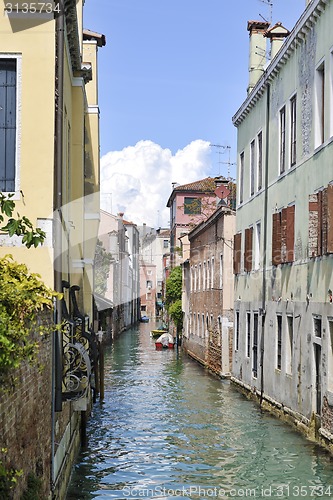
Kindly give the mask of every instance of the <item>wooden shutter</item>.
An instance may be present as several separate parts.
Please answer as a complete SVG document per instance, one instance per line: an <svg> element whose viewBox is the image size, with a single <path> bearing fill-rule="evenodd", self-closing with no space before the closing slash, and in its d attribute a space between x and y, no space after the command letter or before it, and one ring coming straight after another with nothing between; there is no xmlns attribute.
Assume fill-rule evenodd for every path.
<svg viewBox="0 0 333 500"><path fill-rule="evenodd" d="M234 235L234 247L233 251L234 263L233 261L234 267L234 274L238 274L240 273L241 259L241 233L239 233Z"/></svg>
<svg viewBox="0 0 333 500"><path fill-rule="evenodd" d="M244 268L246 272L250 272L252 269L252 258L253 238L253 227L245 229L245 239L244 260Z"/></svg>
<svg viewBox="0 0 333 500"><path fill-rule="evenodd" d="M276 266L281 263L281 213L279 212L273 214L272 223L272 265Z"/></svg>
<svg viewBox="0 0 333 500"><path fill-rule="evenodd" d="M327 188L327 253L333 253L333 186L331 183Z"/></svg>
<svg viewBox="0 0 333 500"><path fill-rule="evenodd" d="M321 251L322 251L321 255L325 255L327 252L327 207L328 209L327 202L327 188L326 188L321 192L322 194L321 200L322 198L321 207Z"/></svg>
<svg viewBox="0 0 333 500"><path fill-rule="evenodd" d="M281 233L281 247L280 245L281 253L281 258L280 262L282 263L287 262L287 212L287 208L283 208L281 212L280 218L281 224L280 229Z"/></svg>
<svg viewBox="0 0 333 500"><path fill-rule="evenodd" d="M293 205L287 207L286 212L286 253L285 262L294 262L294 253L295 219L295 206Z"/></svg>
<svg viewBox="0 0 333 500"><path fill-rule="evenodd" d="M309 217L308 240L308 254L309 258L318 256L318 223L319 219L318 200L318 194L314 193L309 195Z"/></svg>

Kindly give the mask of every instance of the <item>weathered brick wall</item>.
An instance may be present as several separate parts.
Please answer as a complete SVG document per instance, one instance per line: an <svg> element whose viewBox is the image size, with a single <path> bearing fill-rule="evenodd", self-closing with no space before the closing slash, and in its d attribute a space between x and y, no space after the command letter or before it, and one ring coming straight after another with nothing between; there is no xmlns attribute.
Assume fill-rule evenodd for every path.
<svg viewBox="0 0 333 500"><path fill-rule="evenodd" d="M210 331L208 347L208 353L207 360L208 366L214 373L220 374L222 370L222 350L221 337L220 333L218 329L218 326L215 322L213 329Z"/></svg>
<svg viewBox="0 0 333 500"><path fill-rule="evenodd" d="M322 417L321 422L322 427L327 431L332 434L333 434L333 408L328 402L327 398L325 396L323 399Z"/></svg>
<svg viewBox="0 0 333 500"><path fill-rule="evenodd" d="M32 364L24 363L15 372L10 380L6 382L2 381L0 392L0 447L9 450L2 457L4 463L18 470L22 470L23 474L18 480L17 485L12 492L12 498L19 499L26 486L27 477L29 473L42 480L42 498L48 498L50 486L51 448L51 343L51 337L38 338L36 333L36 339L39 343L39 352L36 360Z"/></svg>

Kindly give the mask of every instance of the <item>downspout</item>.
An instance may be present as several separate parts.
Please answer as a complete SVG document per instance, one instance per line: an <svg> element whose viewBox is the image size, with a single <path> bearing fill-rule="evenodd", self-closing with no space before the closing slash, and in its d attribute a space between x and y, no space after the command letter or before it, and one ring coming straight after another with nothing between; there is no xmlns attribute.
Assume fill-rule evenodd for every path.
<svg viewBox="0 0 333 500"><path fill-rule="evenodd" d="M63 93L64 71L64 41L65 19L65 11L56 14L55 23L55 42L56 46L55 51L55 124L54 147L54 197L53 204L54 212L53 223L54 267L54 287L57 292L62 292L62 268L61 264L62 254L62 233L61 218L62 196L62 161L63 139ZM61 332L55 328L53 333L52 358L52 391L51 444L51 488L54 492L55 482L54 458L55 454L55 425L56 421L55 414L62 410L62 351ZM54 321L55 325L59 325L62 319L61 302L57 298L54 309Z"/></svg>
<svg viewBox="0 0 333 500"><path fill-rule="evenodd" d="M267 214L268 206L268 182L269 160L269 143L270 121L270 85L268 82L267 85L266 112L266 121L265 162L265 180L264 211L263 243L264 246L263 251L263 263L262 286L262 305L261 310L262 322L262 326L260 348L261 349L260 368L261 377L260 384L260 406L262 405L264 388L264 349L266 314L266 290L267 252L267 234L268 212Z"/></svg>

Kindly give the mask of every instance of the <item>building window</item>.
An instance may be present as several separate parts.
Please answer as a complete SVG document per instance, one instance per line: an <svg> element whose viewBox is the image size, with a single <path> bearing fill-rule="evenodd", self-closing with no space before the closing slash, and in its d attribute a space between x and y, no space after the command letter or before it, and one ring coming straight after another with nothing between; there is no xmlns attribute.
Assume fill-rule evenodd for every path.
<svg viewBox="0 0 333 500"><path fill-rule="evenodd" d="M246 316L246 355L249 359L250 355L251 336L251 329L250 331L251 325L251 313L247 311Z"/></svg>
<svg viewBox="0 0 333 500"><path fill-rule="evenodd" d="M262 139L262 132L260 132L257 137L257 153L258 157L257 166L257 189L259 192L262 188L262 182L263 164L263 160Z"/></svg>
<svg viewBox="0 0 333 500"><path fill-rule="evenodd" d="M281 370L282 362L282 317L281 315L277 315L277 351L276 366L278 370Z"/></svg>
<svg viewBox="0 0 333 500"><path fill-rule="evenodd" d="M244 270L249 273L252 269L252 264L253 250L252 252L253 246L253 227L252 227L245 229L245 237L244 258Z"/></svg>
<svg viewBox="0 0 333 500"><path fill-rule="evenodd" d="M309 217L308 240L308 247L309 257L316 257L331 253L333 253L333 184L330 184L324 189L309 196Z"/></svg>
<svg viewBox="0 0 333 500"><path fill-rule="evenodd" d="M197 266L195 266L194 271L194 291L197 291L197 282L198 276L197 278L198 273L198 269Z"/></svg>
<svg viewBox="0 0 333 500"><path fill-rule="evenodd" d="M206 263L204 260L203 267L203 284L202 289L205 290L206 288Z"/></svg>
<svg viewBox="0 0 333 500"><path fill-rule="evenodd" d="M286 350L286 372L290 374L292 373L292 368L293 348L293 342L294 334L293 329L294 331L293 322L293 316L292 316L287 315L287 331Z"/></svg>
<svg viewBox="0 0 333 500"><path fill-rule="evenodd" d="M244 153L243 151L240 155L240 187L239 191L240 193L239 198L239 202L242 203L243 203L244 184Z"/></svg>
<svg viewBox="0 0 333 500"><path fill-rule="evenodd" d="M255 141L253 140L250 145L250 191L251 197L254 193L255 187Z"/></svg>
<svg viewBox="0 0 333 500"><path fill-rule="evenodd" d="M239 274L241 271L241 233L238 233L234 235L233 260L233 268L234 274Z"/></svg>
<svg viewBox="0 0 333 500"><path fill-rule="evenodd" d="M151 289L152 287L152 281L148 280L146 282L146 288Z"/></svg>
<svg viewBox="0 0 333 500"><path fill-rule="evenodd" d="M209 289L210 287L210 262L208 259L207 264L207 282L206 289Z"/></svg>
<svg viewBox="0 0 333 500"><path fill-rule="evenodd" d="M322 320L320 316L314 316L313 318L314 336L318 338L321 338L322 336Z"/></svg>
<svg viewBox="0 0 333 500"><path fill-rule="evenodd" d="M220 259L219 276L219 287L222 291L223 287L223 254L220 254Z"/></svg>
<svg viewBox="0 0 333 500"><path fill-rule="evenodd" d="M239 316L239 311L236 311L236 316L235 321L236 319L236 328L235 345L235 350L238 351L239 349L239 341L240 327L239 320L240 314Z"/></svg>
<svg viewBox="0 0 333 500"><path fill-rule="evenodd" d="M333 318L329 316L328 321L328 334L329 332L328 341L328 390L332 392L333 390Z"/></svg>
<svg viewBox="0 0 333 500"><path fill-rule="evenodd" d="M15 191L16 159L16 117L17 107L16 103L17 99L17 63L16 59L0 59L0 190L4 192L11 192Z"/></svg>
<svg viewBox="0 0 333 500"><path fill-rule="evenodd" d="M201 288L201 264L200 262L198 269L198 279L197 290L199 291Z"/></svg>
<svg viewBox="0 0 333 500"><path fill-rule="evenodd" d="M184 199L184 214L193 215L197 214L201 214L201 200L200 198L186 197Z"/></svg>
<svg viewBox="0 0 333 500"><path fill-rule="evenodd" d="M314 122L315 128L315 138L314 136L315 143L315 147L319 147L324 141L325 136L324 132L325 114L325 66L324 62L316 69L315 80L315 118Z"/></svg>
<svg viewBox="0 0 333 500"><path fill-rule="evenodd" d="M252 352L253 350L252 367L253 377L257 378L258 360L258 313L254 313L253 318L253 343Z"/></svg>
<svg viewBox="0 0 333 500"><path fill-rule="evenodd" d="M214 270L215 264L214 266L215 261L213 256L211 259L211 287L212 288L214 288Z"/></svg>
<svg viewBox="0 0 333 500"><path fill-rule="evenodd" d="M169 246L169 240L165 240L167 239L163 240L163 248L168 248Z"/></svg>
<svg viewBox="0 0 333 500"><path fill-rule="evenodd" d="M293 166L296 164L296 96L295 94L290 101L290 155L290 165Z"/></svg>
<svg viewBox="0 0 333 500"><path fill-rule="evenodd" d="M291 205L283 209L279 212L273 214L272 227L272 265L276 266L282 263L294 262L294 237L295 215L295 206Z"/></svg>
<svg viewBox="0 0 333 500"><path fill-rule="evenodd" d="M261 249L260 245L261 237L261 223L259 222L257 222L255 228L255 252L254 263L254 267L256 270L260 268L260 255Z"/></svg>
<svg viewBox="0 0 333 500"><path fill-rule="evenodd" d="M279 133L280 141L280 174L281 174L285 171L286 151L286 112L285 105L280 111L280 135Z"/></svg>

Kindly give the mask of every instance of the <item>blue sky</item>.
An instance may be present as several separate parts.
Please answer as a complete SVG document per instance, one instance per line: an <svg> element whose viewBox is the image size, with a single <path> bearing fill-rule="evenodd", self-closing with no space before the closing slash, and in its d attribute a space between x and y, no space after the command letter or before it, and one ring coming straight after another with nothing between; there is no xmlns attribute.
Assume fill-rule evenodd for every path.
<svg viewBox="0 0 333 500"><path fill-rule="evenodd" d="M247 20L270 18L270 8L266 0L85 0L84 27L106 35L107 46L99 50L99 101L101 113L102 195L103 208L113 212L125 210L125 216L138 224L166 225L168 216L165 204L169 196L172 182L185 183L209 175L235 175L235 166L228 168L229 154L231 163L236 162L236 130L230 120L245 98L248 81L248 43ZM290 31L305 8L306 0L273 0L272 23L281 21ZM209 147L209 143L230 146L231 149ZM155 179L160 183L157 189Z"/></svg>

